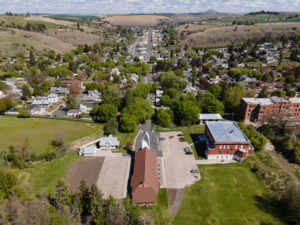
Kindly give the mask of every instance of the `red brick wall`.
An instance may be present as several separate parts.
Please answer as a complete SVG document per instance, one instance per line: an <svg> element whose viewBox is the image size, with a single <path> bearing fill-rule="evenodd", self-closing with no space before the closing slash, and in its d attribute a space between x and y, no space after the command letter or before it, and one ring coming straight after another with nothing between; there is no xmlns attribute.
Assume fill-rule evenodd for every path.
<svg viewBox="0 0 300 225"><path fill-rule="evenodd" d="M212 155L219 154L220 151L222 155L223 154L227 154L229 155L231 154L235 154L238 150L242 148L242 144L236 144L232 143L232 144L226 144L225 145L226 148L224 150L224 144L222 144L222 148L220 147L221 145L219 144L215 144L215 149L212 149L208 151L208 154L214 154ZM243 144L243 149L247 149L249 148L249 144ZM237 145L237 148L234 147ZM228 145L229 145L229 149L228 146Z"/></svg>

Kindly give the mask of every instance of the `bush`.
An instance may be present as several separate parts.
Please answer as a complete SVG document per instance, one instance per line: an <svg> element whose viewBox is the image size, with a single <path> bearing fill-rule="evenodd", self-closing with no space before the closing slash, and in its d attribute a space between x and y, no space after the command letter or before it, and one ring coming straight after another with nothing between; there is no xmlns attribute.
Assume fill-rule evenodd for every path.
<svg viewBox="0 0 300 225"><path fill-rule="evenodd" d="M31 114L28 110L24 109L21 109L19 112L19 113L18 117L21 118L28 118L32 115Z"/></svg>
<svg viewBox="0 0 300 225"><path fill-rule="evenodd" d="M45 156L46 161L50 161L49 162L56 158L56 153L54 152L48 152Z"/></svg>

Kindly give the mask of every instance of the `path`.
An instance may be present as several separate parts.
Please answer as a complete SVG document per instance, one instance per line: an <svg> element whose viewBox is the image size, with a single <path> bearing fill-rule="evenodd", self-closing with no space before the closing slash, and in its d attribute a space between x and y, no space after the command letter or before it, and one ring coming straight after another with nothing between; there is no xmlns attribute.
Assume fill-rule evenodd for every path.
<svg viewBox="0 0 300 225"><path fill-rule="evenodd" d="M275 146L271 143L272 142L268 140L267 145L266 144L265 149L276 162L289 174L297 181L300 182L300 181L296 175L283 163L282 162L274 153L273 151L275 151Z"/></svg>
<svg viewBox="0 0 300 225"><path fill-rule="evenodd" d="M176 191L175 198L173 201L172 205L169 205L169 210L171 214L171 215L175 216L179 211L181 207L182 202L185 190L185 188L182 188L178 189L167 189L173 191L174 190Z"/></svg>
<svg viewBox="0 0 300 225"><path fill-rule="evenodd" d="M26 177L23 183L24 184L28 183L28 180L30 176L31 175L27 172L21 172L18 177L17 179L19 179L24 175L26 175Z"/></svg>

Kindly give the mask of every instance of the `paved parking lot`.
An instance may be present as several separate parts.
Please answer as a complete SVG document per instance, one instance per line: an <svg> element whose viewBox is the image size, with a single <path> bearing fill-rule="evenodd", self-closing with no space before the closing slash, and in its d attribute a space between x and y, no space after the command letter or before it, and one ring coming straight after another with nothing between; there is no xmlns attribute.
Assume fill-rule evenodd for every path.
<svg viewBox="0 0 300 225"><path fill-rule="evenodd" d="M127 156L123 156L119 153L112 153L112 156L106 156L101 170L99 178L97 182L97 185L103 194L103 198L108 198L109 194L110 195L117 199L126 198L127 192L127 187L129 176L131 160L131 157Z"/></svg>
<svg viewBox="0 0 300 225"><path fill-rule="evenodd" d="M194 183L199 180L194 176L196 175L200 176L200 174L192 174L190 171L193 169L198 169L196 161L194 155L185 155L184 148L186 147L190 147L187 142L180 142L179 139L178 134L181 134L181 132L163 132L160 136L166 137L166 140L160 142L161 148L163 153L164 167L164 171L165 177L164 186L167 188L183 188L190 185ZM169 139L170 135L175 137L173 139Z"/></svg>

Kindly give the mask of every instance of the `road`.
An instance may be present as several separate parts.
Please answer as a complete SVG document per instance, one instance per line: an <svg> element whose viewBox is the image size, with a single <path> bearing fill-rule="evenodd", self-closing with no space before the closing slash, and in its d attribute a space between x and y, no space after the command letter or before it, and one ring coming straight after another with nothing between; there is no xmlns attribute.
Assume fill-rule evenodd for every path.
<svg viewBox="0 0 300 225"><path fill-rule="evenodd" d="M135 47L140 43L141 39L140 37L137 42L135 42L137 43L133 45L131 49L130 54L133 55Z"/></svg>
<svg viewBox="0 0 300 225"><path fill-rule="evenodd" d="M145 61L149 62L150 60L151 55L152 57L152 29L149 29L148 41L148 45L147 60Z"/></svg>

